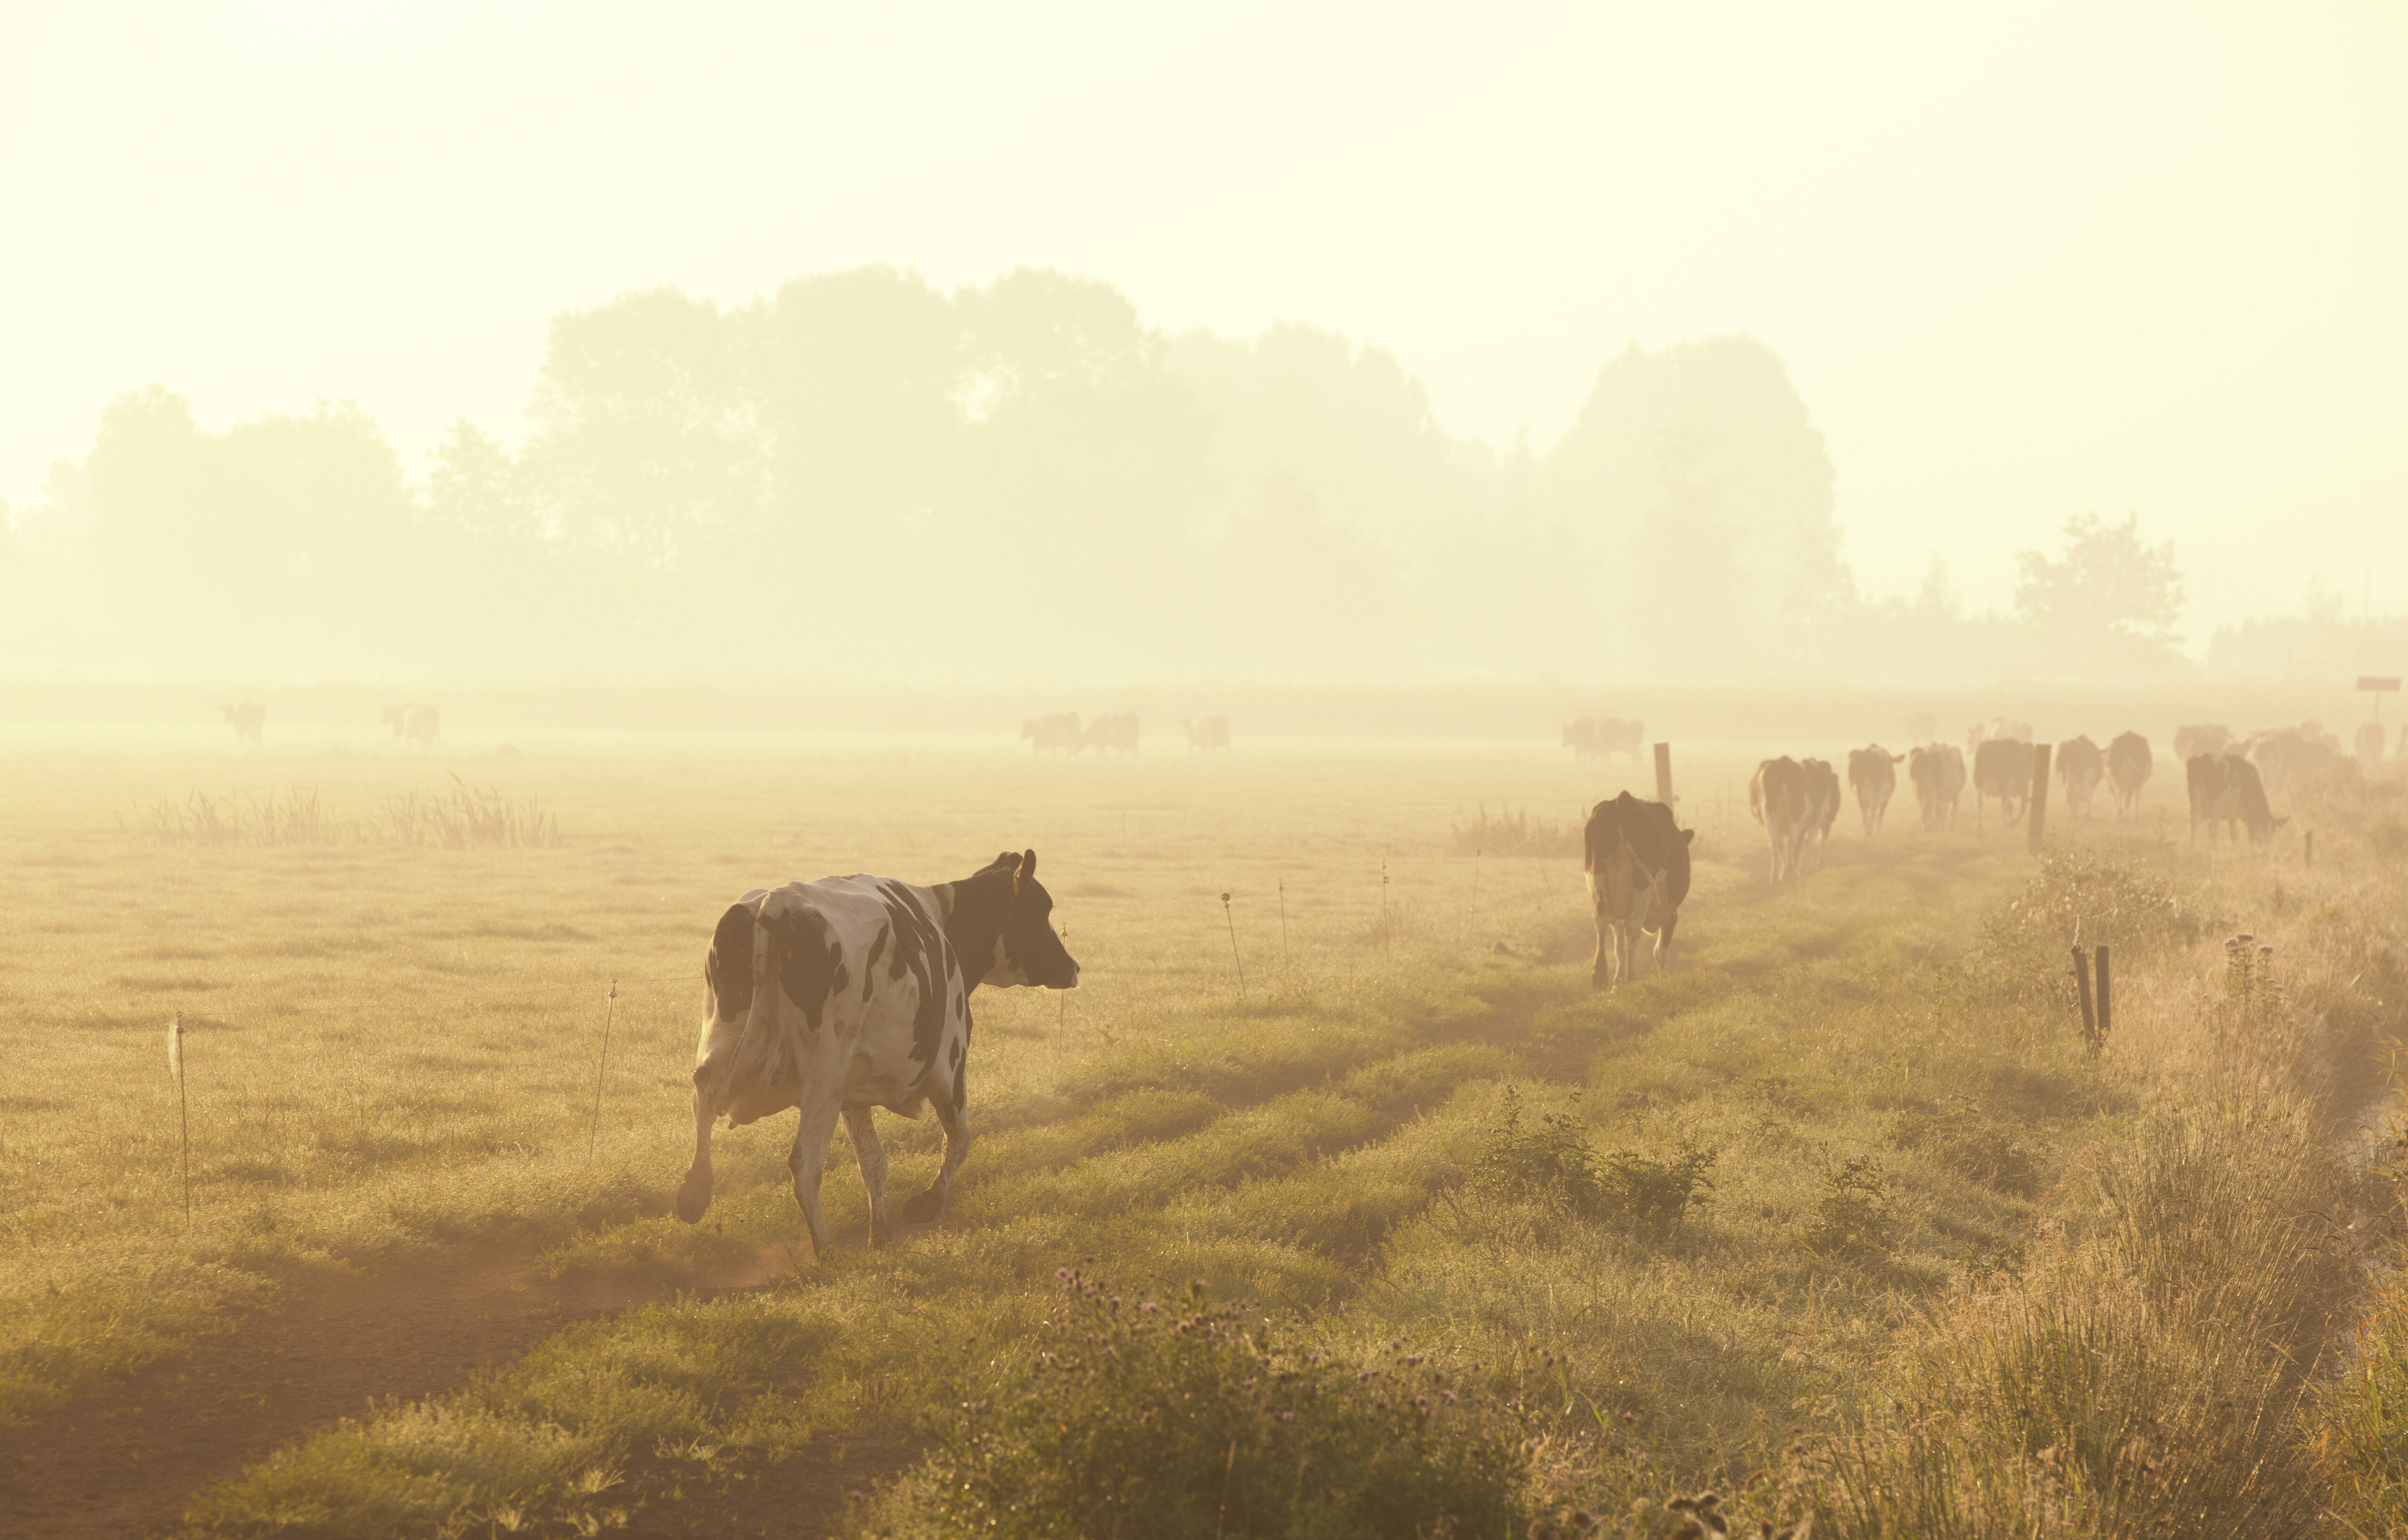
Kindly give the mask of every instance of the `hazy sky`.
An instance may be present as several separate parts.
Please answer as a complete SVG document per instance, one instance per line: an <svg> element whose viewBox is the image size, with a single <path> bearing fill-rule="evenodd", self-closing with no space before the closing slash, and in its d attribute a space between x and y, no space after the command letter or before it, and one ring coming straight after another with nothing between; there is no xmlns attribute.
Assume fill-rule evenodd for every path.
<svg viewBox="0 0 2408 1540"><path fill-rule="evenodd" d="M0 498L31 503L51 459L83 455L105 401L153 378L193 396L206 426L348 395L374 413L414 465L458 413L514 436L551 313L663 282L737 303L804 272L893 262L952 286L1040 264L1113 282L1155 327L1247 334L1289 319L1384 346L1421 377L1449 430L1545 449L1577 412L1597 367L1624 346L1746 332L1782 355L1832 449L1850 560L1872 589L1910 588L1936 547L1977 605L2007 600L2015 549L2048 542L2068 514L2133 510L2181 546L2196 635L2247 611L2294 608L2312 572L2356 598L2370 572L2377 609L2408 607L2408 5L1616 6L703 6L0 4Z"/></svg>

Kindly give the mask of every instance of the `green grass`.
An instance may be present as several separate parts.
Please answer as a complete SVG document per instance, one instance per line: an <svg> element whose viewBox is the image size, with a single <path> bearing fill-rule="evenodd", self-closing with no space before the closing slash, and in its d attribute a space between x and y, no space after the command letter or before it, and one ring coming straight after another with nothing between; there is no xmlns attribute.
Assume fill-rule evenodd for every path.
<svg viewBox="0 0 2408 1540"><path fill-rule="evenodd" d="M1525 1516L1577 1502L1615 1519L1710 1482L1762 1513L1818 1508L1850 1533L2059 1533L1945 1522L1868 1496L1877 1487L1993 1516L2064 1479L2033 1429L2104 1427L2076 1533L2177 1524L2115 1461L2131 1440L2057 1343L2092 1340L2187 1428L2207 1469L2246 1455L2295 1485L2327 1479L2292 1433L2347 1283L2300 1260L2312 1236L2247 1222L2251 1191L2306 1205L2344 1179L2304 1157L2367 1085L2364 1050L2387 1020L2368 973L2396 947L2397 870L2336 811L2314 872L2203 859L2097 824L2077 834L2114 864L2034 864L2005 838L1836 835L1825 868L1772 893L1753 826L1705 802L1679 970L1595 996L1576 860L1481 857L1454 855L1452 834L1486 801L1569 812L1621 780L1547 758L1379 756L1060 765L964 753L756 757L625 749L513 763L504 795L540 796L565 833L556 849L164 849L121 833L115 816L204 777L181 758L29 759L7 819L0 904L36 920L36 946L0 958L11 1118L0 1158L0 1416L29 1418L277 1296L300 1274L507 1241L553 1270L690 1283L797 1237L781 1119L717 1140L718 1204L698 1228L665 1217L691 1138L683 1104L699 991L688 982L623 985L594 1161L585 1158L605 981L693 973L717 909L755 882L855 868L941 880L1008 847L1036 846L1087 981L1069 996L981 992L971 1077L977 1142L944 1224L879 1253L841 1142L825 1187L838 1249L740 1295L677 1298L575 1328L467 1388L313 1433L195 1501L194 1523L222 1533L419 1533L468 1520L604 1524L677 1486L672 1471L757 1467L822 1434L898 1434L956 1400L1021 1385L1070 1265L1131 1299L1205 1287L1300 1350L1367 1362L1402 1343L1469 1392L1522 1403L1537 1419L1512 1501ZM1594 1206L1480 1174L1506 1127L1557 1129L1604 1195ZM2083 1053L2064 969L2065 924L2118 947L2119 1030L2102 1062ZM2243 1021L2206 1008L2229 927L2275 939L2287 990L2282 1010ZM192 1044L196 1217L182 1229L163 1026L184 1009ZM403 792L417 767L337 761L307 777L349 803ZM939 1156L933 1126L882 1119L898 1191L914 1191ZM1713 1152L1676 1223L1641 1219L1630 1195ZM2224 1279L2228 1309L2149 1315L2163 1277ZM910 1483L860 1517L898 1534L948 1524ZM2179 1388L2191 1373L2248 1393L2248 1426ZM2202 1172L2284 1173L2288 1188L2217 1187ZM1218 896L1234 892L1242 997ZM1898 1386L1917 1386L1925 1413L1885 1412ZM295 765L259 763L261 785L294 784Z"/></svg>

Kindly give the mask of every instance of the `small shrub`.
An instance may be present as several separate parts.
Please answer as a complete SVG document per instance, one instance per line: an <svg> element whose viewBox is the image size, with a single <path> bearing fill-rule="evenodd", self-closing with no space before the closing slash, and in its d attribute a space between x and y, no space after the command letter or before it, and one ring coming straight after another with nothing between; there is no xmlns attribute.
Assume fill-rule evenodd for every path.
<svg viewBox="0 0 2408 1540"><path fill-rule="evenodd" d="M1889 1196L1887 1177L1871 1156L1856 1156L1824 1170L1825 1189L1799 1237L1806 1248L1819 1255L1850 1262L1868 1262L1887 1259L1893 1244L1897 1222Z"/></svg>
<svg viewBox="0 0 2408 1540"><path fill-rule="evenodd" d="M1065 1305L1037 1334L1036 1352L988 1396L963 1399L935 1425L939 1446L924 1476L899 1491L889 1533L982 1534L1001 1540L1062 1540L1115 1535L1179 1540L1519 1533L1525 1525L1522 1414L1449 1382L1416 1354L1399 1353L1370 1366L1335 1361L1209 1302L1200 1284L1177 1305L1125 1304L1076 1272L1064 1269Z"/></svg>
<svg viewBox="0 0 2408 1540"><path fill-rule="evenodd" d="M2163 879L2130 863L2110 860L2086 848L2051 848L2043 853L2039 867L2019 895L1985 920L1980 948L1994 961L2009 966L2056 968L2072 945L2110 944L2129 959L2188 945L2208 934L2212 922Z"/></svg>
<svg viewBox="0 0 2408 1540"><path fill-rule="evenodd" d="M1584 1125L1570 1113L1542 1114L1535 1128L1524 1128L1517 1091L1508 1087L1502 1116L1472 1169L1471 1186L1512 1200L1555 1207L1584 1219L1611 1223L1659 1241L1672 1236L1692 1205L1704 1203L1713 1185L1707 1176L1719 1153L1682 1140L1670 1161L1657 1160L1626 1148L1597 1156Z"/></svg>

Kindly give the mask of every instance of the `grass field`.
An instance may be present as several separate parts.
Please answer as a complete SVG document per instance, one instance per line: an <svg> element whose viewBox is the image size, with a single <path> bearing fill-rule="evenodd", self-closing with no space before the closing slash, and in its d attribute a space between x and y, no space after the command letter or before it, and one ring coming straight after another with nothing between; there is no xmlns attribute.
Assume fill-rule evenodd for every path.
<svg viewBox="0 0 2408 1540"><path fill-rule="evenodd" d="M1859 1534L2302 1533L2401 1522L2399 1302L2372 1282L2384 1161L2352 1153L2407 986L2408 802L2395 778L2304 798L2270 852L2193 851L2162 770L2137 824L2057 826L2046 863L2011 837L1921 834L1906 796L1872 841L1845 815L1819 870L1774 892L1742 798L1754 746L1679 754L1699 866L1674 970L1595 996L1580 864L1558 842L1585 803L1646 779L1531 747L1270 745L1229 760L1036 761L989 745L724 738L523 742L521 753L418 756L333 737L258 753L166 743L18 744L0 816L0 1427L71 1429L191 1358L250 1341L334 1287L372 1315L430 1275L493 1265L608 1301L519 1346L261 1444L230 1415L219 1467L172 1498L186 1528L218 1533L750 1533L1250 1534L1427 1533L1441 1510L1470 1530L1669 1533L1668 1498L1713 1487L1724 1512ZM873 1253L859 1184L840 1152L825 1187L837 1250L810 1257L787 1186L783 1119L720 1137L717 1205L698 1228L666 1217L692 1140L684 1104L710 922L746 887L857 869L934 882L1033 845L1084 978L1076 992L980 991L970 1071L976 1144L942 1224ZM493 807L540 807L557 840L457 849L397 835L456 776ZM2117 1031L2097 1061L2083 1048L2065 964L2076 934L2117 948ZM291 808L296 789L315 812L288 843L194 844L159 807ZM882 1119L903 1192L935 1168L934 1125ZM185 1021L192 1214L186 1221L166 1021ZM1190 1324L1176 1353L1127 1327L1143 1301ZM2226 939L2274 946L2271 974L2232 977ZM1122 1367L1108 1386L1059 1369L1101 1342ZM36 1471L17 1480L63 1516L79 1511ZM1274 1382L1318 1413L1248 1406Z"/></svg>

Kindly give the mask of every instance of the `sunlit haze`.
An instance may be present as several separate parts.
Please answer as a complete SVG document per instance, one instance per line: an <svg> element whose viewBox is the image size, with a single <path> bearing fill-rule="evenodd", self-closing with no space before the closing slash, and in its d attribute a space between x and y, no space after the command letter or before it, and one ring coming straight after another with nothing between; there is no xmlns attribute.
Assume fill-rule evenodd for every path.
<svg viewBox="0 0 2408 1540"><path fill-rule="evenodd" d="M187 399L201 432L352 400L391 443L416 490L459 417L519 450L554 317L662 286L737 310L799 278L882 264L952 295L1034 267L1111 287L1154 335L1246 343L1290 322L1385 352L1420 385L1444 435L1547 460L1618 355L1745 337L1779 362L1828 453L1840 551L1863 599L1912 598L1937 553L1968 611L2013 610L2018 550L2059 551L2068 519L2137 515L2143 542L2171 541L2187 596L2172 634L2198 659L2218 625L2302 610L2313 580L2354 620L2408 607L2408 13L2397 5L1858 7L778 7L26 5L0 11L0 490L21 521L44 504L52 463L85 460L108 403L154 382ZM1320 487L1320 515L1411 566L1427 530L1383 528L1377 501ZM1616 546L1569 506L1546 508L1602 567ZM1250 484L1197 509L1199 539L1255 500ZM1192 674L1210 665L1159 649L1128 666ZM1461 650L1466 664L1527 676L1536 663ZM1042 652L1023 672L1080 672Z"/></svg>

